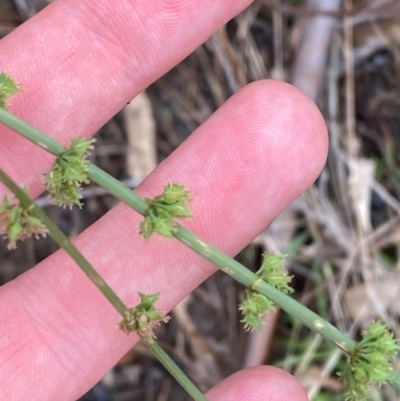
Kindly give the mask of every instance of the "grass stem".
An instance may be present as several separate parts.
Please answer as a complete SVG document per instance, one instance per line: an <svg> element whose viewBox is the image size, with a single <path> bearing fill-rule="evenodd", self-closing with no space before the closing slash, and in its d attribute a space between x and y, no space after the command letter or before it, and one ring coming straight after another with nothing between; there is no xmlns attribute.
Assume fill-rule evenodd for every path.
<svg viewBox="0 0 400 401"><path fill-rule="evenodd" d="M266 296L292 316L298 319L312 330L320 334L325 338L333 342L340 348L347 353L353 351L356 342L343 333L331 324L323 319L318 315L289 296L278 290L264 281L259 279L256 275L241 264L216 248L198 238L198 237L185 228L177 224L173 231L173 235L191 249L205 258L238 281L247 287L250 287L255 290Z"/></svg>
<svg viewBox="0 0 400 401"><path fill-rule="evenodd" d="M169 372L179 383L194 400L199 401L208 401L207 397L191 382L184 373L173 361L165 351L155 342L151 343L145 343L157 358Z"/></svg>
<svg viewBox="0 0 400 401"><path fill-rule="evenodd" d="M47 228L51 237L59 244L77 264L86 275L99 290L105 296L122 317L127 308L122 301L107 283L88 261L70 240L46 214L43 210L34 203L24 191L15 183L11 179L1 168L0 170L0 181L4 183L13 193L23 207L30 207L37 218L39 218Z"/></svg>

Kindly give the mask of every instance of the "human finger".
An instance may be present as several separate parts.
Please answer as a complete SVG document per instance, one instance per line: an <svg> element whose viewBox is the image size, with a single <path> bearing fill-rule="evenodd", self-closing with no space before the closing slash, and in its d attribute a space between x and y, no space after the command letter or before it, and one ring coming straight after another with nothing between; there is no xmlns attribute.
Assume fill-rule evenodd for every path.
<svg viewBox="0 0 400 401"><path fill-rule="evenodd" d="M0 71L4 71L21 84L22 92L13 96L9 103L11 111L64 144L69 145L71 138L78 136L91 136L125 105L130 100L193 51L221 26L251 3L251 0L148 0L144 1L124 0L57 0L0 41ZM43 190L41 174L49 168L54 157L8 129L0 127L0 159L2 168L20 184L29 187L31 196L37 196ZM6 191L0 183L0 199Z"/></svg>
<svg viewBox="0 0 400 401"><path fill-rule="evenodd" d="M283 82L261 81L250 85L240 91L189 137L187 141L157 168L136 191L143 196L151 197L161 192L163 185L172 182L182 183L195 194L191 205L194 219L183 223L207 241L231 255L235 254L254 238L280 211L314 181L323 167L327 152L327 137L324 121L315 105L298 90ZM7 395L18 394L15 400L32 398L32 384L41 382L41 399L73 400L98 381L137 340L135 336L127 337L114 328L120 317L64 252L57 252L13 282L3 287L0 292L0 315L5 323L0 326L0 355L4 358L0 368L9 380L2 389ZM119 205L78 237L76 243L83 253L128 305L136 304L138 298L136 292L161 293L159 305L165 311L169 310L197 286L216 269L178 242L156 236L147 242L137 234L142 217L124 205Z"/></svg>
<svg viewBox="0 0 400 401"><path fill-rule="evenodd" d="M208 391L207 396L211 401L290 401L294 400L299 401L308 401L308 398L304 390L296 379L288 373L280 369L269 366L258 366L243 370L232 375Z"/></svg>

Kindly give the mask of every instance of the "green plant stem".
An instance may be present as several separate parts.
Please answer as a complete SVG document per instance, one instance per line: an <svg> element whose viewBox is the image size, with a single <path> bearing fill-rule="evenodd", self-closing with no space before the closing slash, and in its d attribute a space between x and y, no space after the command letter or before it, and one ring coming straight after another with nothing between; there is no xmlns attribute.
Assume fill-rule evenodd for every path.
<svg viewBox="0 0 400 401"><path fill-rule="evenodd" d="M30 141L50 153L57 156L66 149L63 145L53 139L46 134L39 130L5 110L0 108L0 121L17 132ZM142 214L146 212L148 205L143 199L136 195L133 195L132 191L120 182L112 177L102 170L92 164L89 164L89 176L92 181L104 188L111 194Z"/></svg>
<svg viewBox="0 0 400 401"><path fill-rule="evenodd" d="M102 170L90 163L88 167L89 173L89 178L94 182L108 191L117 198L135 210L139 213L143 215L147 210L148 206L145 200L136 194L130 189L120 182Z"/></svg>
<svg viewBox="0 0 400 401"><path fill-rule="evenodd" d="M211 245L202 240L181 225L177 224L173 230L173 235L191 249L211 262L221 270L246 286L256 290L270 299L293 317L299 320L313 331L320 334L326 339L331 341L338 347L348 354L352 352L356 346L356 342L344 333L312 311L295 300L262 280L238 262ZM393 369L391 382L394 387L400 390L400 373Z"/></svg>
<svg viewBox="0 0 400 401"><path fill-rule="evenodd" d="M77 264L81 269L99 290L109 301L119 313L120 315L124 317L124 312L128 309L122 301L107 283L73 244L68 237L64 235L60 229L52 221L41 208L37 206L21 188L15 183L11 179L1 168L0 171L0 181L2 182L11 190L22 206L32 208L33 213L40 219L47 228L51 236L68 254Z"/></svg>
<svg viewBox="0 0 400 401"><path fill-rule="evenodd" d="M177 224L173 230L173 235L191 249L205 258L238 281L266 296L292 316L297 318L304 324L314 331L320 334L325 338L333 342L346 353L351 352L357 343L335 327L321 318L321 317L298 302L259 278L252 272L238 262L209 244L200 239L188 230Z"/></svg>
<svg viewBox="0 0 400 401"><path fill-rule="evenodd" d="M145 342L149 348L157 358L163 365L168 371L179 383L194 400L199 401L208 401L207 397L202 393L199 390L193 383L184 373L173 361L165 351L155 342L151 343Z"/></svg>
<svg viewBox="0 0 400 401"><path fill-rule="evenodd" d="M204 241L180 225L176 223L173 234L180 241L241 283L254 289L265 295L292 316L298 319L305 325L325 338L332 341L346 353L350 353L354 348L356 343L347 335L289 296L277 290L251 272L247 268ZM89 177L100 186L106 189L117 198L121 200L139 213L144 214L147 209L147 203L139 196L127 188L121 183L90 163L89 168ZM32 142L53 154L57 155L65 149L62 145L45 134L4 110L0 108L0 121L16 131ZM393 386L400 390L400 373L393 371L392 378Z"/></svg>
<svg viewBox="0 0 400 401"><path fill-rule="evenodd" d="M40 207L38 207L20 187L15 183L11 179L1 168L0 171L0 180L15 196L23 207L27 208L31 208L36 217L40 219L47 228L51 237L60 245L77 264L81 269L118 312L123 317L125 317L124 312L128 311L128 307L123 302L107 283L81 253L73 244L68 237L64 235L60 229L51 220ZM155 342L146 342L149 348L169 372L196 401L209 401L197 388L161 347Z"/></svg>
<svg viewBox="0 0 400 401"><path fill-rule="evenodd" d="M395 388L398 390L400 390L400 372L396 370L393 370L391 374L390 384Z"/></svg>

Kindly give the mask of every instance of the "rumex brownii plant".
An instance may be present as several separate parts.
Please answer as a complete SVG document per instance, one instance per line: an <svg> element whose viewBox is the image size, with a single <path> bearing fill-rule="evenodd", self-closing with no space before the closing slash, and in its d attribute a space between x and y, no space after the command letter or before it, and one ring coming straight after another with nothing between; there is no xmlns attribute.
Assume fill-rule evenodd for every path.
<svg viewBox="0 0 400 401"><path fill-rule="evenodd" d="M265 254L263 263L256 275L236 261L204 241L176 222L174 218L188 218L192 216L187 204L192 199L192 195L183 185L172 183L166 186L163 193L153 199L143 199L101 170L86 161L85 157L92 144L90 140L75 139L68 149L33 127L4 110L7 98L20 89L6 74L0 74L0 121L44 149L57 156L53 169L57 172L45 174L55 192L51 196L56 204L81 206L79 191L82 184L90 180L105 188L112 194L144 216L139 233L149 240L153 233L177 239L246 286L245 298L240 308L244 315L242 321L247 329L251 330L261 328L264 315L276 305L280 307L310 328L332 342L347 354L348 362L344 371L339 373L346 387L345 392L346 401L363 401L368 399L369 387L374 384L380 385L389 381L400 390L400 376L392 367L393 361L399 348L387 326L379 322L371 324L363 333L362 340L357 343L322 318L287 295L293 291L289 285L290 278L286 274L283 268L284 256ZM0 228L6 234L13 245L25 235L19 237L7 230L10 224L2 223L14 221L8 214L18 215L15 208L21 207L28 211L30 216L39 219L48 232L75 261L124 319L117 326L128 334L134 330L195 400L207 399L184 375L155 341L154 327L168 319L154 305L160 294L147 295L139 293L141 302L133 308L128 308L89 263L43 212L29 198L24 190L20 188L0 168L0 179L16 196L17 200L11 201L5 199L3 209L0 209ZM64 184L54 185L53 180L57 175ZM70 166L74 173L65 180ZM74 186L73 197L69 194L71 190L70 186Z"/></svg>

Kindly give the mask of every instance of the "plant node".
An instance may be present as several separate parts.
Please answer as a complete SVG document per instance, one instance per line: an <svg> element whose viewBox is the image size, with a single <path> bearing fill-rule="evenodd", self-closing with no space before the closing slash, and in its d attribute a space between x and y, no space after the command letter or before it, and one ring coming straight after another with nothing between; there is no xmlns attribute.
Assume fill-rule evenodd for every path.
<svg viewBox="0 0 400 401"><path fill-rule="evenodd" d="M381 385L389 380L393 367L393 362L399 347L391 332L389 332L387 325L380 322L377 322L370 325L362 334L362 339L348 356L348 362L344 371L338 373L345 385L345 401L364 401L368 400L370 386L375 384Z"/></svg>
<svg viewBox="0 0 400 401"><path fill-rule="evenodd" d="M262 328L264 318L267 313L274 309L275 304L264 295L256 291L256 282L253 286L245 290L245 300L240 304L239 309L243 314L243 319L240 321L244 323L245 329L250 331ZM293 290L290 286L291 276L288 276L283 267L285 257L277 254L264 254L262 265L256 274L260 278L258 279L266 282L278 290L287 294L293 292Z"/></svg>
<svg viewBox="0 0 400 401"><path fill-rule="evenodd" d="M80 208L82 207L80 191L82 184L89 184L88 171L89 163L86 158L89 154L89 150L93 148L94 139L76 138L71 140L71 146L67 149L58 155L53 165L51 170L44 175L45 184L52 202L57 205L72 207L74 203Z"/></svg>
<svg viewBox="0 0 400 401"><path fill-rule="evenodd" d="M46 226L32 213L33 205L26 207L22 206L18 200L16 199L11 203L5 195L2 203L0 205L0 232L9 240L8 249L15 249L17 240L23 240L29 237L33 236L37 238L41 236L46 236L47 232ZM23 190L27 193L26 189Z"/></svg>
<svg viewBox="0 0 400 401"><path fill-rule="evenodd" d="M169 316L166 316L156 309L154 303L159 297L159 293L150 295L146 295L140 292L138 293L142 301L137 306L127 309L124 313L124 318L118 325L121 330L128 334L134 331L145 341L151 343L154 341L155 336L153 329L162 322L166 323L169 319Z"/></svg>
<svg viewBox="0 0 400 401"><path fill-rule="evenodd" d="M154 232L166 237L173 238L172 232L174 227L174 218L191 218L192 216L187 203L192 200L192 195L190 191L185 190L184 186L174 183L166 185L162 194L152 199L145 198L148 205L148 209L144 215L144 219L140 225L140 234L144 236L145 239L149 239Z"/></svg>

